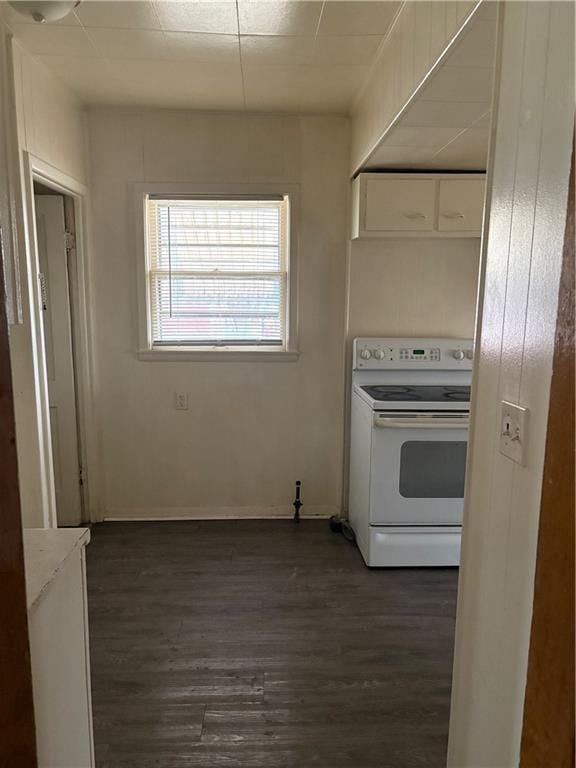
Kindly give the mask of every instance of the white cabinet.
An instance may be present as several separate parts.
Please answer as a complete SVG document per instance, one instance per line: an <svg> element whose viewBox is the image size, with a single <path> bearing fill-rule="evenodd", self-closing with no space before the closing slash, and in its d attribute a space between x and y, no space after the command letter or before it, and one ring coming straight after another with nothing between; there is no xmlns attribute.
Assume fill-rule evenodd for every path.
<svg viewBox="0 0 576 768"><path fill-rule="evenodd" d="M24 536L29 631L38 761L38 768L94 768L86 586L85 548L90 536L88 529L67 528L63 529L25 529Z"/></svg>
<svg viewBox="0 0 576 768"><path fill-rule="evenodd" d="M352 238L405 237L480 237L483 213L485 179L484 174L445 174L423 173L406 174L386 173L362 173L353 181L352 196Z"/></svg>
<svg viewBox="0 0 576 768"><path fill-rule="evenodd" d="M380 177L366 179L366 196L364 226L366 230L374 233L392 230L401 231L432 231L434 223L435 203L435 182L430 180L414 179L390 180Z"/></svg>
<svg viewBox="0 0 576 768"><path fill-rule="evenodd" d="M485 184L484 178L468 179L453 178L455 179L440 179L439 184L438 211L438 230L444 232L481 231Z"/></svg>

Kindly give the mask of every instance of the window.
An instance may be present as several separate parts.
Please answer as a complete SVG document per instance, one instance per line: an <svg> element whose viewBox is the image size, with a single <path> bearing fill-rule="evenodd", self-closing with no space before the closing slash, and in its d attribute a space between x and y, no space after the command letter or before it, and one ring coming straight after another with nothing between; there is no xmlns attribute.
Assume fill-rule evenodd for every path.
<svg viewBox="0 0 576 768"><path fill-rule="evenodd" d="M289 201L287 196L265 197L258 199L230 196L226 198L174 197L147 195L146 200L146 225L149 340L152 349L170 348L207 349L221 348L286 350L288 335L289 277Z"/></svg>

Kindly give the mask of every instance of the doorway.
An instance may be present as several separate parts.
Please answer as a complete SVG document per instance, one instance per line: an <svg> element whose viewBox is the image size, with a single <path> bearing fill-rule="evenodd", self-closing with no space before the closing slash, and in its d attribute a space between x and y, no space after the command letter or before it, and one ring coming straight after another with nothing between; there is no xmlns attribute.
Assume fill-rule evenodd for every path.
<svg viewBox="0 0 576 768"><path fill-rule="evenodd" d="M82 489L82 467L80 448L74 330L73 276L76 271L76 229L74 211L74 199L39 182L34 180L34 199L40 292L41 322L44 344L49 416L49 424L56 511L57 527L80 525L85 519Z"/></svg>

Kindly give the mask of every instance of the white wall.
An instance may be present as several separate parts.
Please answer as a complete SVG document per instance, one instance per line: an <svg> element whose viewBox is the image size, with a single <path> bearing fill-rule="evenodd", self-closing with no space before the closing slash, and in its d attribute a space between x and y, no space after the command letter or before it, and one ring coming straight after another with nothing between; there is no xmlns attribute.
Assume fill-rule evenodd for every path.
<svg viewBox="0 0 576 768"><path fill-rule="evenodd" d="M84 183L88 181L86 149L87 134L84 109L80 101L40 63L34 59L17 44L13 43L14 92L17 124L18 163L22 174L22 152L26 150L63 172ZM22 290L23 323L11 326L10 335L23 525L28 528L46 525L45 506L45 484L43 489L38 408L38 372L35 368L34 341L30 310L30 286L34 287L36 277L29 268L29 250L26 245L25 232L25 193L17 189L15 193L15 202L19 224L19 241L20 279ZM0 33L6 35L7 31L0 21Z"/></svg>
<svg viewBox="0 0 576 768"><path fill-rule="evenodd" d="M370 74L357 100L352 113L351 167L353 172L357 171L425 76L427 75L450 42L454 38L477 4L474 0L409 0L403 4L397 17L379 52Z"/></svg>
<svg viewBox="0 0 576 768"><path fill-rule="evenodd" d="M465 338L473 338L477 294L480 248L480 239L401 239L386 238L382 239L358 239L350 242L348 276L347 343L346 371L347 389L346 393L347 411L350 402L352 341L357 336L431 336ZM348 483L348 418L345 444L344 506L347 510Z"/></svg>
<svg viewBox="0 0 576 768"><path fill-rule="evenodd" d="M484 298L475 385L458 610L449 753L448 764L454 768L511 768L518 765L532 612L535 562L554 340L574 117L574 5L557 2L508 2L503 4L502 55L493 163L493 181L484 271ZM525 467L519 466L498 452L501 399L514 401L531 410Z"/></svg>
<svg viewBox="0 0 576 768"><path fill-rule="evenodd" d="M86 112L83 105L77 97L40 62L27 53L18 43L13 42L15 87L20 147L84 184L88 182L87 134Z"/></svg>
<svg viewBox="0 0 576 768"><path fill-rule="evenodd" d="M348 204L349 127L346 118L205 114L192 112L100 110L90 112L93 197L96 331L99 368L98 393L102 422L105 486L105 515L114 517L212 515L291 514L295 479L303 480L304 513L329 514L339 510L342 476L346 239ZM135 241L133 183L144 182L271 182L300 184L301 201L299 264L300 300L300 359L296 362L146 362L137 360L136 259L143 256ZM189 392L189 411L173 411L173 392Z"/></svg>
<svg viewBox="0 0 576 768"><path fill-rule="evenodd" d="M480 245L479 239L387 239L353 240L350 248L348 337L363 336L424 336L473 337L474 327Z"/></svg>

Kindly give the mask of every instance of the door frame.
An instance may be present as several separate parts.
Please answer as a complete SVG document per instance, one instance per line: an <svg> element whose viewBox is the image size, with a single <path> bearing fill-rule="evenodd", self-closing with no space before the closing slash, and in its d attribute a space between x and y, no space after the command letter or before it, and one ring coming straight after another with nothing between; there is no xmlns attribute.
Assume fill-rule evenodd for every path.
<svg viewBox="0 0 576 768"><path fill-rule="evenodd" d="M574 655L575 577L574 551L575 523L574 457L575 453L574 418L575 365L574 293L575 219L575 157L573 144L571 173L567 208L562 271L560 283L544 468L536 561L533 608L520 756L520 767L535 768L545 764L560 768L569 768L575 764L575 704L574 697L575 663Z"/></svg>
<svg viewBox="0 0 576 768"><path fill-rule="evenodd" d="M2 751L0 761L3 766L16 765L26 768L37 768L33 693L28 628L24 556L16 441L7 309L8 298L5 285L5 273L2 262L3 248L0 241L0 499L0 569L4 591L0 600L0 726L2 730ZM9 220L5 225L8 232L11 226Z"/></svg>
<svg viewBox="0 0 576 768"><path fill-rule="evenodd" d="M23 165L25 227L31 271L30 309L33 332L37 342L33 347L37 376L36 405L38 415L40 450L44 508L43 515L45 527L57 527L57 521L46 365L40 284L37 277L40 270L36 229L34 182L38 182L72 199L74 206L76 244L75 253L75 269L69 272L72 309L73 349L75 368L77 423L79 438L79 456L83 471L83 483L80 489L86 523L98 520L100 468L93 385L94 355L91 331L91 277L88 253L88 215L89 193L87 186L24 150Z"/></svg>

